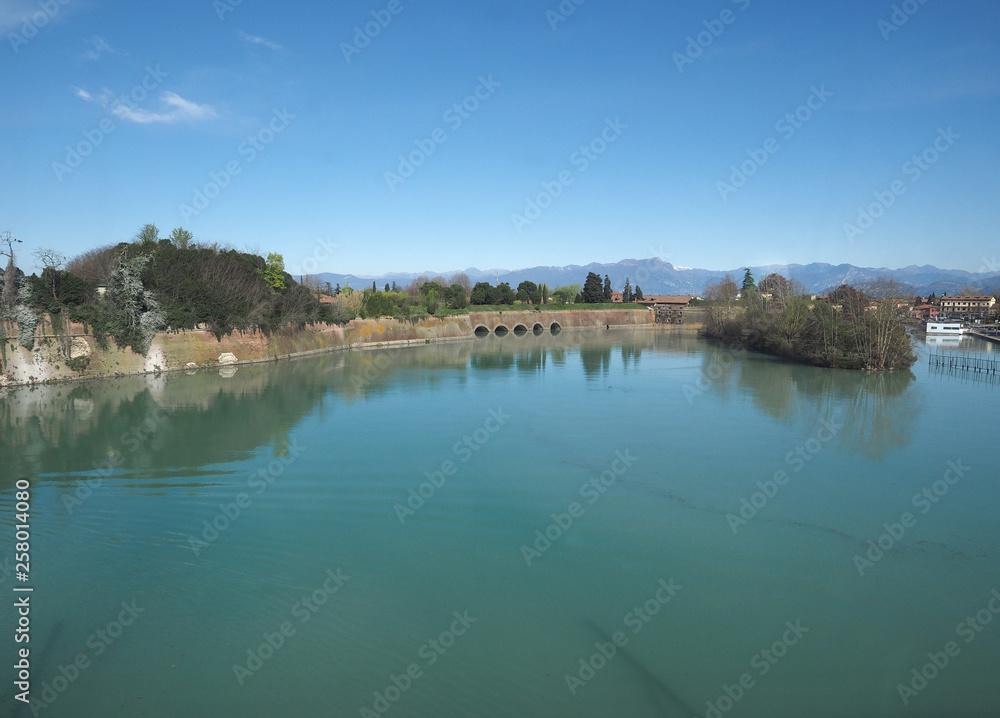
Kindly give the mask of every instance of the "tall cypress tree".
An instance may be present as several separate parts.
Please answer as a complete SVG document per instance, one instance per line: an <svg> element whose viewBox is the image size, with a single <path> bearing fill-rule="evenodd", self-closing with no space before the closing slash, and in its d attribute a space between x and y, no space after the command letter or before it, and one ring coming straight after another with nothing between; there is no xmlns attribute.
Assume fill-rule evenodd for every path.
<svg viewBox="0 0 1000 718"><path fill-rule="evenodd" d="M584 303L599 303L603 301L603 293L600 276L592 272L589 272L583 286L581 294L581 301Z"/></svg>

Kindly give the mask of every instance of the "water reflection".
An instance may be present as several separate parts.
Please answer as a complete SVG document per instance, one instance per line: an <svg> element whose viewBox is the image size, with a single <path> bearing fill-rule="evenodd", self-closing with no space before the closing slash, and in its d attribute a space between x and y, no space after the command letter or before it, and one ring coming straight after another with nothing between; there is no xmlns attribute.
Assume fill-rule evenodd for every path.
<svg viewBox="0 0 1000 718"><path fill-rule="evenodd" d="M717 344L709 344L702 356L702 374L711 391L727 400L736 392L742 392L762 414L784 426L801 422L812 426L829 417L845 425L838 437L839 446L853 453L880 460L889 453L906 447L912 440L921 406L916 393L909 390L916 376L909 370L889 372L866 372L817 368L788 363L768 356L732 350Z"/></svg>
<svg viewBox="0 0 1000 718"><path fill-rule="evenodd" d="M155 466L182 469L187 477L199 476L199 467L243 459L261 446L270 445L280 452L291 429L311 412L334 412L340 403L377 399L402 381L415 386L433 387L444 381L464 381L477 372L508 371L540 376L551 366L562 367L578 353L583 376L590 381L606 380L619 365L625 373L637 370L644 353L698 355L708 389L725 400L747 395L761 413L779 423L816 422L825 417L845 415L847 423L838 440L850 451L878 459L909 444L920 407L909 387L914 378L910 371L879 374L809 368L702 342L691 332L622 329L604 331L498 337L494 335L473 341L439 343L408 350L389 349L333 353L270 365L230 367L223 377L218 371L184 372L2 390L0 394L0 488L21 476L54 475L68 477L113 466L117 474L153 478Z"/></svg>
<svg viewBox="0 0 1000 718"><path fill-rule="evenodd" d="M583 345L580 350L580 354L584 375L589 379L605 378L609 375L611 366L611 346L589 346Z"/></svg>

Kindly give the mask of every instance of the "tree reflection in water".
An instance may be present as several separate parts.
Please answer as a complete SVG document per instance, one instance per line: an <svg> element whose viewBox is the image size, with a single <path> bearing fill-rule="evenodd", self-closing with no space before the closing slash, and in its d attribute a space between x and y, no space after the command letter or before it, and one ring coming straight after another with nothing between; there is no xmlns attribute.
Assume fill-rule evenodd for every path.
<svg viewBox="0 0 1000 718"><path fill-rule="evenodd" d="M916 393L908 389L915 378L911 370L872 372L819 368L789 363L767 356L732 350L716 344L707 346L702 357L702 372L707 389L728 400L734 391L742 391L762 413L779 423L789 425L799 421L814 425L826 418L845 425L836 438L838 445L852 453L879 460L891 452L905 448L911 441L921 407Z"/></svg>

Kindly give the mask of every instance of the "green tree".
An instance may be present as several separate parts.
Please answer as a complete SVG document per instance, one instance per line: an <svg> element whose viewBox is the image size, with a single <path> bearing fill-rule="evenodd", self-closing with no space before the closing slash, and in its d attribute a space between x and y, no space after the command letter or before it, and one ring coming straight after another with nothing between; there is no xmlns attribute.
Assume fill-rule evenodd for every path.
<svg viewBox="0 0 1000 718"><path fill-rule="evenodd" d="M600 303L604 301L604 294L600 277L595 272L589 272L586 278L583 286L581 299L583 303Z"/></svg>
<svg viewBox="0 0 1000 718"><path fill-rule="evenodd" d="M523 280L518 286L516 294L517 300L524 302L530 302L536 304L541 303L541 293L538 286L533 282L529 280Z"/></svg>
<svg viewBox="0 0 1000 718"><path fill-rule="evenodd" d="M756 289L755 282L752 274L749 268L746 268L742 286L742 292L745 294L751 291L755 291Z"/></svg>
<svg viewBox="0 0 1000 718"><path fill-rule="evenodd" d="M610 280L608 276L609 275L605 275L603 287L602 297L603 303L611 303L613 298L613 292Z"/></svg>
<svg viewBox="0 0 1000 718"><path fill-rule="evenodd" d="M159 242L159 231L155 224L149 223L144 225L134 236L134 240L146 246L154 245Z"/></svg>
<svg viewBox="0 0 1000 718"><path fill-rule="evenodd" d="M193 237L192 233L179 226L172 231L169 239L177 248L183 250L188 249L189 246Z"/></svg>
<svg viewBox="0 0 1000 718"><path fill-rule="evenodd" d="M556 304L560 304L564 305L574 303L575 299L581 292L581 286L576 284L558 287L552 292L552 296Z"/></svg>
<svg viewBox="0 0 1000 718"><path fill-rule="evenodd" d="M546 304L549 302L550 294L549 288L547 284L543 283L538 285L541 303L542 304Z"/></svg>
<svg viewBox="0 0 1000 718"><path fill-rule="evenodd" d="M500 304L513 305L515 301L515 293L510 286L508 282L503 282L496 288L496 304Z"/></svg>
<svg viewBox="0 0 1000 718"><path fill-rule="evenodd" d="M461 309L467 306L468 302L466 294L466 290L463 285L456 282L452 284L450 288L446 292L447 302L454 308Z"/></svg>
<svg viewBox="0 0 1000 718"><path fill-rule="evenodd" d="M284 263L282 254L273 253L269 253L266 260L265 266L261 273L264 279L271 288L272 293L278 293L287 289L284 277Z"/></svg>
<svg viewBox="0 0 1000 718"><path fill-rule="evenodd" d="M473 305L487 305L499 303L496 300L495 288L487 282L478 282L472 289L469 302Z"/></svg>
<svg viewBox="0 0 1000 718"><path fill-rule="evenodd" d="M389 291L390 293L390 286L387 282L384 287L384 291L388 293Z"/></svg>
<svg viewBox="0 0 1000 718"><path fill-rule="evenodd" d="M623 303L631 303L633 300L633 294L628 276L623 289L622 295L622 299Z"/></svg>
<svg viewBox="0 0 1000 718"><path fill-rule="evenodd" d="M633 301L637 302L643 300L643 294L641 288L637 284L634 291Z"/></svg>
<svg viewBox="0 0 1000 718"><path fill-rule="evenodd" d="M431 300L435 300L444 293L445 287L437 282L431 281L427 281L422 284L419 289L419 294L424 297Z"/></svg>
<svg viewBox="0 0 1000 718"><path fill-rule="evenodd" d="M392 316L395 312L396 306L391 294L375 291L364 291L363 308L363 314L368 317Z"/></svg>

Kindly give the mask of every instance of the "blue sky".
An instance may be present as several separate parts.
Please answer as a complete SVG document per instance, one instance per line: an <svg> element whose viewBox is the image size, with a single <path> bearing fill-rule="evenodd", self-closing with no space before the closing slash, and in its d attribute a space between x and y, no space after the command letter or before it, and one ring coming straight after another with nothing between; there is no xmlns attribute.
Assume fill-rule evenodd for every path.
<svg viewBox="0 0 1000 718"><path fill-rule="evenodd" d="M126 240L144 223L155 222L163 236L182 224L201 242L283 253L288 269L356 273L561 265L658 256L677 265L720 269L769 263L821 261L895 267L924 263L973 271L999 271L1000 7L994 2L765 2L754 0L672 3L593 0L474 2L391 0L282 3L212 0L133 3L104 0L5 0L0 15L3 102L0 106L0 226L23 240L21 265L30 268L32 250L51 246L70 256L95 246Z"/></svg>

